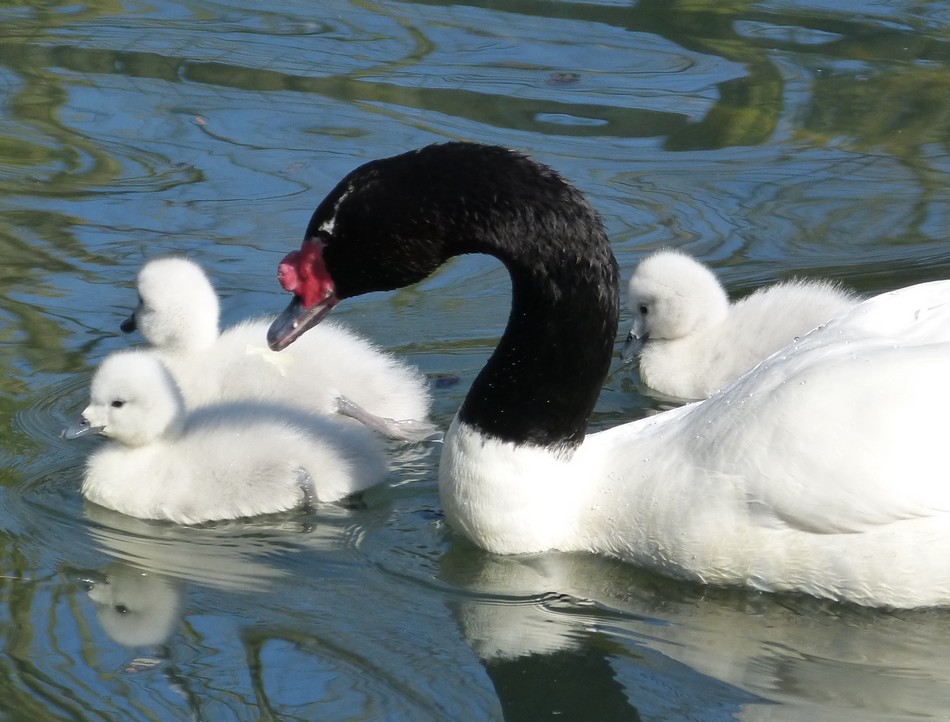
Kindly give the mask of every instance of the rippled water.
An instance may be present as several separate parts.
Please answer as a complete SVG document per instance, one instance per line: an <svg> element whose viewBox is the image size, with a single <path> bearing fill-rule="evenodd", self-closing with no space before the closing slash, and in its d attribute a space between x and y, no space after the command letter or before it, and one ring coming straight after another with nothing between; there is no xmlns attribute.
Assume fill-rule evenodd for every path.
<svg viewBox="0 0 950 722"><path fill-rule="evenodd" d="M443 2L202 3L123 0L0 3L0 491L0 710L4 719L498 720L944 719L950 706L950 659L942 643L950 617L943 611L895 613L669 582L618 563L580 555L501 558L481 553L445 529L435 482L438 448L394 448L391 484L368 495L361 506L194 529L146 523L83 505L77 489L89 443L60 441L57 433L84 405L89 372L108 352L128 345L117 328L134 301L133 278L144 259L166 253L184 253L205 264L222 294L227 321L281 310L286 303L273 278L276 261L298 242L311 210L341 176L363 161L449 138L515 146L556 167L588 193L604 215L625 275L643 254L665 245L681 246L712 264L734 294L796 273L835 278L866 293L950 275L948 176L950 172L950 1L710 0ZM446 426L506 322L508 281L498 263L479 257L458 259L419 287L359 299L340 308L338 318L417 364L433 377L437 421ZM651 413L660 403L640 392L635 370L617 368L608 380L593 422L598 428Z"/></svg>

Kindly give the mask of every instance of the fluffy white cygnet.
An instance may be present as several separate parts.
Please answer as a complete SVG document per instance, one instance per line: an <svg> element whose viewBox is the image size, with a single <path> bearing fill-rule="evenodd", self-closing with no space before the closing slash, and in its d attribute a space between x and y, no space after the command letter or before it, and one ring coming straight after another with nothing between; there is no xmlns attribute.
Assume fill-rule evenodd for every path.
<svg viewBox="0 0 950 722"><path fill-rule="evenodd" d="M341 410L393 438L416 440L437 436L435 427L425 421L431 401L424 376L416 369L341 326L326 323L290 353L275 353L267 347L266 336L269 320L248 320L219 333L219 302L214 287L198 264L183 258L171 257L152 260L141 269L137 281L140 301L132 316L122 325L123 332L138 329L168 367L182 391L188 409L220 400L256 399L288 403L304 409L328 414L337 412L341 396L346 402Z"/></svg>
<svg viewBox="0 0 950 722"><path fill-rule="evenodd" d="M705 398L750 369L771 354L822 324L848 311L860 300L829 281L793 280L764 287L731 304L723 287L710 269L690 256L677 251L660 251L641 261L628 284L628 309L634 319L623 350L623 359L629 363L638 353L641 379L649 387L664 394L685 399Z"/></svg>
<svg viewBox="0 0 950 722"><path fill-rule="evenodd" d="M179 389L163 364L148 350L121 351L106 358L93 377L89 401L80 424L64 431L65 439L95 432L112 439L88 458L81 493L92 502L131 516L188 524L281 512L307 505L310 501L332 502L382 481L386 470L381 448L370 430L316 414L307 415L286 406L242 401L210 404L186 413Z"/></svg>

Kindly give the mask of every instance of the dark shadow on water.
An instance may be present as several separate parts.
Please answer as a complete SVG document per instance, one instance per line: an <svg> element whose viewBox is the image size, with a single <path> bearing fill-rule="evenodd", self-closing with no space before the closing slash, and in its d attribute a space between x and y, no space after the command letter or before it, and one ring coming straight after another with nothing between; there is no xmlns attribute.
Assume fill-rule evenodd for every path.
<svg viewBox="0 0 950 722"><path fill-rule="evenodd" d="M608 660L601 651L593 647L584 647L578 650L567 650L546 654L535 654L512 660L498 660L485 662L485 667L500 701L506 722L530 722L549 719L567 722L585 722L591 720L636 721L641 719L639 712L629 701Z"/></svg>

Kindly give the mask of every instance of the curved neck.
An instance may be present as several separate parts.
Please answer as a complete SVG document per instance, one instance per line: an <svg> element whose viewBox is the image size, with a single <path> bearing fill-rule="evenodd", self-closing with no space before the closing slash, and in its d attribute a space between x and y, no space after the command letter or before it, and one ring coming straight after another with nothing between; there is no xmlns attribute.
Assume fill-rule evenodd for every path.
<svg viewBox="0 0 950 722"><path fill-rule="evenodd" d="M619 273L598 216L584 203L580 210L586 211L586 223L576 224L577 219L560 217L569 212L576 214L575 206L560 212L556 222L526 229L518 244L501 247L482 241L476 250L498 257L506 265L512 280L512 306L507 326L492 356L476 378L460 410L458 418L487 435L504 441L571 448L583 441L586 428L610 364L618 321Z"/></svg>
<svg viewBox="0 0 950 722"><path fill-rule="evenodd" d="M459 418L482 433L502 441L569 448L580 443L610 363L619 313L619 273L600 218L584 196L551 169L505 148L456 142L436 145L366 164L347 175L317 208L308 226L304 243L316 242L338 300L368 292L403 287L426 278L451 256L480 252L498 258L508 269L512 282L512 308L507 327L494 353L476 379L460 411Z"/></svg>

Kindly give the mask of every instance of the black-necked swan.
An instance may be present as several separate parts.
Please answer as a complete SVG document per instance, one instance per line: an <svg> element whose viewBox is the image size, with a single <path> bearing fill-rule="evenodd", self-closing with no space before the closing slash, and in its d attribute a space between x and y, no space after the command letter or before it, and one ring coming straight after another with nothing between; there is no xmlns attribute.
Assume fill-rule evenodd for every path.
<svg viewBox="0 0 950 722"><path fill-rule="evenodd" d="M90 400L79 423L63 432L65 439L98 432L111 440L88 457L81 492L90 501L130 516L188 524L288 511L315 501L332 502L381 482L387 470L379 443L370 431L358 425L341 423L317 414L302 414L292 407L248 402L211 404L186 412L179 389L167 369L153 353L141 349L115 352L102 362L91 381Z"/></svg>
<svg viewBox="0 0 950 722"><path fill-rule="evenodd" d="M711 398L590 435L585 429L610 363L618 321L619 271L599 216L583 196L553 170L506 148L451 142L368 163L349 173L315 210L299 250L290 253L278 269L279 281L295 298L268 331L271 348L282 349L326 315L340 300L366 292L392 289L421 281L453 255L482 252L500 259L512 276L512 307L506 329L447 432L439 470L440 495L448 523L485 550L503 554L566 550L610 555L673 576L707 583L799 592L875 606L909 607L950 604L950 444L946 442L950 389L950 281L921 284L869 299L775 354Z"/></svg>
<svg viewBox="0 0 950 722"><path fill-rule="evenodd" d="M270 320L243 321L219 333L219 303L217 293L200 265L181 257L153 258L141 268L137 278L139 304L121 327L126 333L138 329L176 378L189 408L223 400L259 399L289 403L307 410L329 414L341 410L393 438L418 440L442 435L426 420L431 400L424 377L418 370L347 329L335 324L326 326L286 358L271 351L265 343Z"/></svg>
<svg viewBox="0 0 950 722"><path fill-rule="evenodd" d="M792 280L763 287L731 304L723 287L710 269L692 257L679 251L667 250L652 254L639 263L628 284L628 311L634 319L621 356L628 363L638 354L641 380L649 387L664 394L685 399L705 398L799 336L848 311L860 300L834 283L820 280Z"/></svg>

